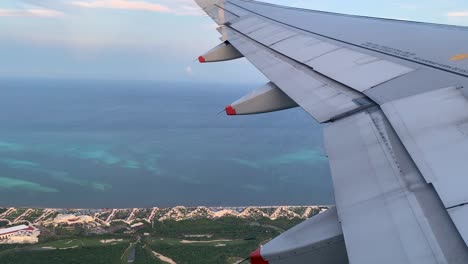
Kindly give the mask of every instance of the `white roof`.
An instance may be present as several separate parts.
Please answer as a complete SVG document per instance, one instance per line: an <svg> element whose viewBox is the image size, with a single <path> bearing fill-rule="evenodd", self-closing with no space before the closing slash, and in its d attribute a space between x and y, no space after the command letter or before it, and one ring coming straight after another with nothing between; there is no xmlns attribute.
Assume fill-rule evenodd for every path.
<svg viewBox="0 0 468 264"><path fill-rule="evenodd" d="M29 228L28 226L24 225L21 225L17 226L7 228L1 229L0 230L0 235L7 234L13 232L21 231L21 230Z"/></svg>

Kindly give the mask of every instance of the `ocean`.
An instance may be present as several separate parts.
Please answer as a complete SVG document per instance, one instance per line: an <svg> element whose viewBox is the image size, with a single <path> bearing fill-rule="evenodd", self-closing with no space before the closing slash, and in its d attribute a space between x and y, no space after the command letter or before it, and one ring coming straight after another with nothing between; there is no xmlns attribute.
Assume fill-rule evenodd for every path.
<svg viewBox="0 0 468 264"><path fill-rule="evenodd" d="M80 208L114 208L186 206L304 205L334 203L328 162L323 152L321 127L303 110L295 109L261 115L232 117L217 113L227 105L257 86L255 85L168 83L142 81L22 80L0 80L0 206Z"/></svg>

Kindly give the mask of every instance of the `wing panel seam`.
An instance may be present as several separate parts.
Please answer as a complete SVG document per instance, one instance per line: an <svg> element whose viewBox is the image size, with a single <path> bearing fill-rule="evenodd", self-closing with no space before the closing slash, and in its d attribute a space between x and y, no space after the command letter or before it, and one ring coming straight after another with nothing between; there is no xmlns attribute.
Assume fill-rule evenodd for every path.
<svg viewBox="0 0 468 264"><path fill-rule="evenodd" d="M321 73L314 70L314 68L284 54L276 50L275 50L264 44L259 42L256 40L250 37L230 26L225 26L228 27L228 28L244 38L247 39L251 42L255 43L255 44L264 48L271 54L276 58L278 58L278 56L281 56L280 60L286 63L291 64L284 60L285 59L289 60L299 65L299 67L294 65L290 65L293 67L298 68L303 67L301 68L306 69L320 76L328 82L331 83L337 83L344 87L345 88L356 93L359 93L363 98L367 98L373 102L372 99L363 93L349 86L329 77Z"/></svg>
<svg viewBox="0 0 468 264"><path fill-rule="evenodd" d="M419 61L406 58L387 53L377 50L373 49L349 42L325 35L307 30L296 26L294 26L278 20L270 18L266 16L253 11L227 0L226 2L228 2L256 15L286 26L293 28L319 36L338 42L362 49L375 52L381 54L391 57L406 61L420 65L447 72L453 74L465 77L468 77L468 75L452 71Z"/></svg>

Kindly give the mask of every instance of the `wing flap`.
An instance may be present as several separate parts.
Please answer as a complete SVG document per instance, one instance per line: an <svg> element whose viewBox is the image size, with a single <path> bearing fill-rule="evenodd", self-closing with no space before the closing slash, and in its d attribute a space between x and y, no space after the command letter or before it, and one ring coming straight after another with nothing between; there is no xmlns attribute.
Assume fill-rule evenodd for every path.
<svg viewBox="0 0 468 264"><path fill-rule="evenodd" d="M382 108L392 124L428 183L433 184L446 208L460 207L468 204L468 193L465 188L468 184L468 178L465 174L468 170L468 164L466 160L468 156L468 101L462 90L455 87L449 87L401 99L384 104ZM460 208L449 211L466 242L468 243L468 234L466 224L468 213L467 209Z"/></svg>
<svg viewBox="0 0 468 264"><path fill-rule="evenodd" d="M331 123L325 129L325 147L329 156L335 192L336 204L344 235L350 263L389 263L463 263L468 260L465 245L433 189L424 180L381 111L376 108Z"/></svg>
<svg viewBox="0 0 468 264"><path fill-rule="evenodd" d="M462 205L464 206L459 206L452 208L448 209L449 214L457 228L460 234L463 238L466 244L468 244L468 205Z"/></svg>
<svg viewBox="0 0 468 264"><path fill-rule="evenodd" d="M382 105L384 111L426 179L428 183L433 183L446 207L451 207L468 202L468 194L466 190L468 179L465 174L468 170L466 159L468 155L468 101L463 95L461 90L454 87L450 87L390 102Z"/></svg>

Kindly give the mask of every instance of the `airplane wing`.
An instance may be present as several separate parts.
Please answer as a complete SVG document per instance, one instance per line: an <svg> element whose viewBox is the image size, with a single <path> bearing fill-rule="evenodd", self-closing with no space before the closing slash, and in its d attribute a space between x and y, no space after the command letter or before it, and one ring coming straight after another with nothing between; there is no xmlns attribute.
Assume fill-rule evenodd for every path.
<svg viewBox="0 0 468 264"><path fill-rule="evenodd" d="M336 207L288 231L265 245L251 255L251 263L357 263L362 264L389 263L468 263L468 164L468 28L461 27L347 15L285 7L255 1L239 0L194 0L218 25L222 43L198 58L203 63L235 59L245 57L271 81L225 108L228 115L270 112L300 106L324 127L325 148L329 158L335 194Z"/></svg>

